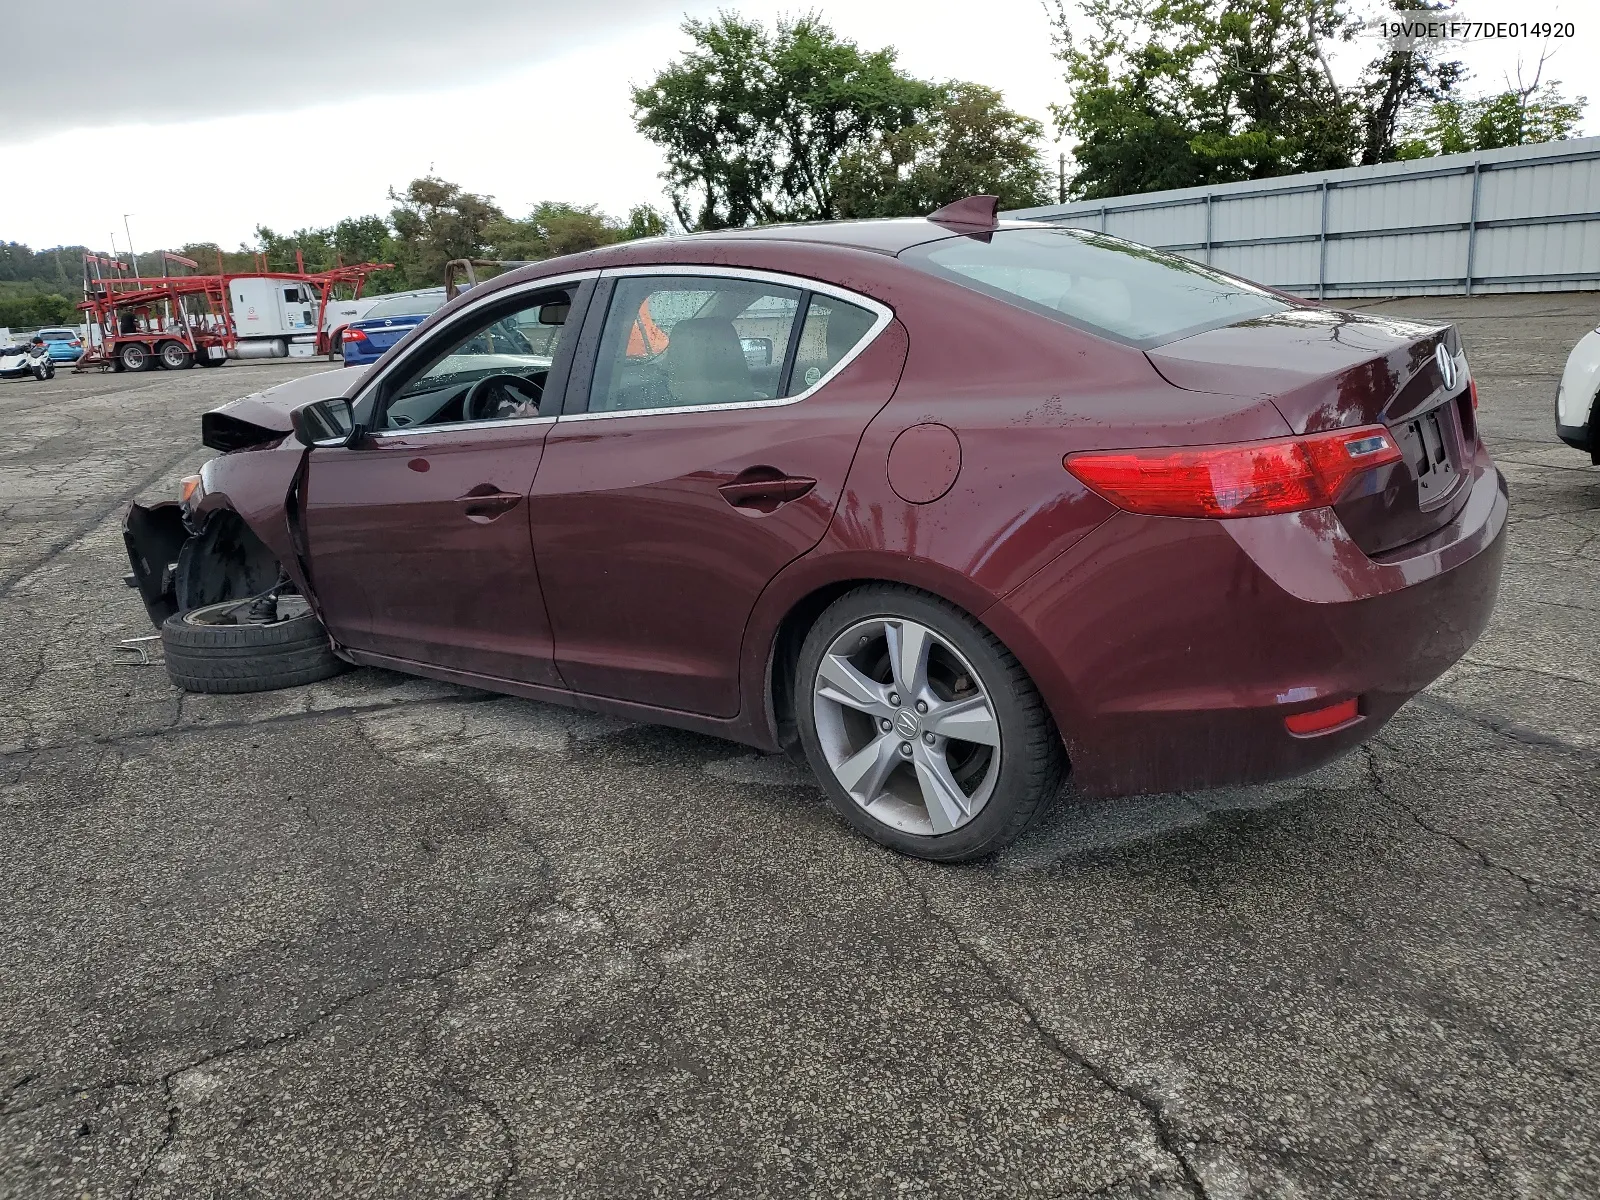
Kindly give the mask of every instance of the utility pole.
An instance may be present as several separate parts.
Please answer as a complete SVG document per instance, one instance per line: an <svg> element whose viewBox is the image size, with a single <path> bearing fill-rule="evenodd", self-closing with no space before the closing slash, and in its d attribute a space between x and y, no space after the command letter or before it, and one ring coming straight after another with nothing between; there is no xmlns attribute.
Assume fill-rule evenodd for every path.
<svg viewBox="0 0 1600 1200"><path fill-rule="evenodd" d="M133 248L128 219L132 214L123 214L124 218L125 233L127 236L127 243L134 274L136 278L140 276L140 272L136 253Z"/></svg>
<svg viewBox="0 0 1600 1200"><path fill-rule="evenodd" d="M1066 200L1065 171L1065 152L1060 152L1058 160L1058 203L1065 204Z"/></svg>

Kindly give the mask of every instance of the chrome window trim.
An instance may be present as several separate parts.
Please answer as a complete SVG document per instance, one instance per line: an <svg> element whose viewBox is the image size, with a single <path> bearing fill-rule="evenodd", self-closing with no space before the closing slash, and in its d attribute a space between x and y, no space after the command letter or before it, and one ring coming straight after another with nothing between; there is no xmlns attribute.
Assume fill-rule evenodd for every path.
<svg viewBox="0 0 1600 1200"><path fill-rule="evenodd" d="M367 438L379 442L392 438L398 439L469 430L489 429L546 424L551 424L558 420L557 416L512 418L478 421L462 421L421 426L401 427L370 432Z"/></svg>
<svg viewBox="0 0 1600 1200"><path fill-rule="evenodd" d="M791 396L753 401L561 414L560 421L578 421L783 407L802 401L823 388L872 344L894 318L894 311L880 301L825 282L773 271L722 266L654 264L606 269L600 272L601 278L614 279L646 276L727 278L772 284L834 297L872 312L876 316L873 326L833 367L805 390ZM803 322L805 314L797 312L797 319ZM604 319L609 320L609 310Z"/></svg>
<svg viewBox="0 0 1600 1200"><path fill-rule="evenodd" d="M597 268L532 280L513 289L502 290L469 303L450 317L451 323L467 318L478 309L497 304L511 296L523 293L533 294L548 288L598 278L601 273ZM353 408L369 397L373 388L380 387L387 378L413 358L425 340L418 340L403 350L382 372L370 374L362 381L354 395L348 397ZM407 432L417 432L424 428L443 428L443 426L411 427ZM377 436L379 432L395 433L403 430L372 431L369 436ZM469 423L474 427L484 427L489 422ZM420 327L420 323L408 329L407 335Z"/></svg>

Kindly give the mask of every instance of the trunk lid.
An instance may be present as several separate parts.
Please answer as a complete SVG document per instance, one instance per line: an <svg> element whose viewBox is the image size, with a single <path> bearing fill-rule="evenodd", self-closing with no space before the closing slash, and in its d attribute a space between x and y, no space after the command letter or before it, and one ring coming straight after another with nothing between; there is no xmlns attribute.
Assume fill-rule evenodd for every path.
<svg viewBox="0 0 1600 1200"><path fill-rule="evenodd" d="M400 316L353 323L365 333L371 347L381 351L389 349L425 319L425 316Z"/></svg>
<svg viewBox="0 0 1600 1200"><path fill-rule="evenodd" d="M1297 435L1377 423L1387 427L1405 459L1372 472L1335 509L1350 534L1368 554L1381 554L1426 536L1450 522L1467 499L1469 466L1478 449L1467 366L1453 325L1398 320L1373 314L1297 308L1194 335L1146 352L1151 362L1168 381L1183 389L1270 400Z"/></svg>

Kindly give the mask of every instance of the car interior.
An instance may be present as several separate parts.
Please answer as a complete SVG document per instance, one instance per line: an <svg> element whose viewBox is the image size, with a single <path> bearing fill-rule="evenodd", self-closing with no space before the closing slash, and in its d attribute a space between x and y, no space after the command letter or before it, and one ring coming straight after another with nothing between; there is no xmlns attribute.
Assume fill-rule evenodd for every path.
<svg viewBox="0 0 1600 1200"><path fill-rule="evenodd" d="M798 289L732 280L683 280L668 286L660 279L622 282L613 300L590 395L590 411L614 411L755 402L798 393L817 383L871 328L876 318L865 308L825 296L811 296L796 349L794 369L785 392L783 372L801 299Z"/></svg>
<svg viewBox="0 0 1600 1200"><path fill-rule="evenodd" d="M570 308L570 296L556 295L528 308L502 317L476 330L395 394L387 404L379 428L396 429L452 423L513 419L536 416L548 373Z"/></svg>

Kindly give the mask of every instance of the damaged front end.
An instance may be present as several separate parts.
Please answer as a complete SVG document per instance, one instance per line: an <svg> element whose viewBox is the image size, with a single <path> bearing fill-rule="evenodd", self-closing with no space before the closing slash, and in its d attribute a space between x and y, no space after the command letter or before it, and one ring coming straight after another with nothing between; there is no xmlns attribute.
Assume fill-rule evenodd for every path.
<svg viewBox="0 0 1600 1200"><path fill-rule="evenodd" d="M256 597L276 590L282 581L279 560L238 515L227 508L199 514L195 509L205 493L199 475L184 479L180 500L130 506L123 527L131 570L124 580L138 590L153 624L159 629L171 615L223 601Z"/></svg>

